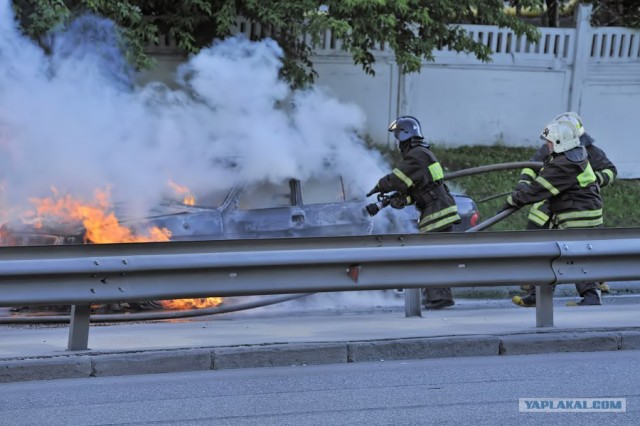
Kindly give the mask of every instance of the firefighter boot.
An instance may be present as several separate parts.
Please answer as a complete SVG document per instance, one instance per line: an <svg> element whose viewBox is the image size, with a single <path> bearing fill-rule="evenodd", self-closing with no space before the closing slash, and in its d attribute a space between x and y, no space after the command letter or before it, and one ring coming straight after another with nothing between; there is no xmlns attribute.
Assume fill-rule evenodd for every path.
<svg viewBox="0 0 640 426"><path fill-rule="evenodd" d="M535 307L536 305L536 299L535 295L531 295L523 296L519 296L517 295L512 298L512 302L517 305L523 307Z"/></svg>
<svg viewBox="0 0 640 426"><path fill-rule="evenodd" d="M430 310L436 310L441 309L452 306L455 304L454 300L440 299L442 300L437 300L429 302L424 303L424 305L425 309Z"/></svg>
<svg viewBox="0 0 640 426"><path fill-rule="evenodd" d="M601 305L600 290L590 289L581 294L582 300L579 302L568 302L566 306L594 306Z"/></svg>
<svg viewBox="0 0 640 426"><path fill-rule="evenodd" d="M424 308L428 310L436 310L441 309L452 306L455 304L452 293L450 288L446 288L428 288L422 289L423 298L422 301Z"/></svg>

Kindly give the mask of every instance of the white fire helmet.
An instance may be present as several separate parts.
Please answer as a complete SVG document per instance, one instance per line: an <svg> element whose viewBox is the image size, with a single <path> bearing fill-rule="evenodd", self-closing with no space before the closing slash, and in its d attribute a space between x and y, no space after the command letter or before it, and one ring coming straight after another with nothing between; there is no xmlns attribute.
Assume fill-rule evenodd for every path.
<svg viewBox="0 0 640 426"><path fill-rule="evenodd" d="M570 150L580 145L579 132L573 122L566 120L561 120L548 123L540 136L542 140L551 142L553 145L553 152L560 153Z"/></svg>
<svg viewBox="0 0 640 426"><path fill-rule="evenodd" d="M573 123L578 131L580 137L585 133L585 131L581 117L577 113L573 112L565 112L555 117L553 121L567 120Z"/></svg>

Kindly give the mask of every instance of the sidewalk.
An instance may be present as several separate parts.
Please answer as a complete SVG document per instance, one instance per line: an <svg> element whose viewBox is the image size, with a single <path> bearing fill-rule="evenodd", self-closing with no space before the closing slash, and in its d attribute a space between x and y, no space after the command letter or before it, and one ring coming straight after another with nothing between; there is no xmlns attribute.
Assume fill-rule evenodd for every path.
<svg viewBox="0 0 640 426"><path fill-rule="evenodd" d="M425 311L422 318L404 316L403 299L386 292L352 292L319 294L277 305L245 311L183 320L129 323L101 323L90 326L88 351L70 352L66 350L69 330L68 324L0 325L0 382L221 369L450 357L457 356L488 356L556 352L640 349L640 295L603 296L603 306L585 307L565 307L565 302L576 298L555 298L555 328L535 329L535 309L516 307L507 299L458 299L454 307L438 311Z"/></svg>

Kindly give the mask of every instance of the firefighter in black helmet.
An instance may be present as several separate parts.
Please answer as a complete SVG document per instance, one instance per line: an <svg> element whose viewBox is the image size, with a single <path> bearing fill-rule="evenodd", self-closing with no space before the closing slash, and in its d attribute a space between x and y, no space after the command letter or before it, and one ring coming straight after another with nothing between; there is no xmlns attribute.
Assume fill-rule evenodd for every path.
<svg viewBox="0 0 640 426"><path fill-rule="evenodd" d="M401 116L390 124L388 131L393 133L397 141L399 149L402 155L402 160L392 172L380 179L378 183L366 196L378 193L398 192L403 195L401 204L396 201L392 207L402 208L408 205L414 205L420 212L420 219L418 225L420 232L447 232L452 230L454 224L461 222L455 201L443 181L444 175L442 167L424 139L419 121L415 117L409 116ZM423 301L425 309L439 309L454 305L451 289L442 288L423 289Z"/></svg>

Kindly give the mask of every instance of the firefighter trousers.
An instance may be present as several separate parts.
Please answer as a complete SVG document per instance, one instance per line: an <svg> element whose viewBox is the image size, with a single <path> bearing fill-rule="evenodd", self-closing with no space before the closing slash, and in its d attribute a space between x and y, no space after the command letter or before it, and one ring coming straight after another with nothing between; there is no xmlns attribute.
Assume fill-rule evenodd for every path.
<svg viewBox="0 0 640 426"><path fill-rule="evenodd" d="M450 288L446 287L433 287L431 288L424 288L422 292L423 294L423 304L427 303L431 303L443 300L448 301L453 301L452 293ZM451 226L436 232L451 232L454 227Z"/></svg>

